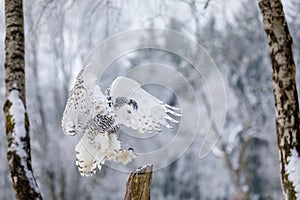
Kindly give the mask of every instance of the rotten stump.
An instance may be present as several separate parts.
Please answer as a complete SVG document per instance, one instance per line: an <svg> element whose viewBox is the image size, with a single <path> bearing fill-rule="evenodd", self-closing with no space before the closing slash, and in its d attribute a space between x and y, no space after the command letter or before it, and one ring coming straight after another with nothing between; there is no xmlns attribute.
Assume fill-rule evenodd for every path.
<svg viewBox="0 0 300 200"><path fill-rule="evenodd" d="M124 200L149 200L150 198L150 192L152 176L153 165L152 164L150 165L146 165L139 168L135 170L131 173L129 178L126 184L126 191L125 195Z"/></svg>

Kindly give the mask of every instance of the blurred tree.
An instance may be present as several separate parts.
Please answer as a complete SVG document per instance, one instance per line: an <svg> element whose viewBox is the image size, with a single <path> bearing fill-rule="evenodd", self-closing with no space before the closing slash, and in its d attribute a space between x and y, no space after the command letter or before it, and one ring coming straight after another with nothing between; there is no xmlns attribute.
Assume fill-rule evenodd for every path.
<svg viewBox="0 0 300 200"><path fill-rule="evenodd" d="M262 28L262 23L259 17L259 10L256 3L250 0L239 3L240 9L232 15L232 20L222 20L225 25L222 29L217 27L217 19L212 17L207 25L202 28L203 30L199 31L199 41L204 45L219 67L225 78L226 90L229 100L228 109L234 112L227 112L227 121L224 126L225 127L217 146L213 152L216 157L224 160L224 169L228 171L229 177L234 188L228 195L232 196L242 193L249 198L269 199L273 197L277 197L271 189L280 186L278 176L268 175L263 169L268 162L264 159L265 151L277 143L274 138L269 137L270 129L274 123L267 120L272 116L272 108L273 102L271 90L272 85L270 71L266 64L267 61L266 42ZM208 109L209 105L204 96L202 100ZM277 163L277 157L271 161ZM271 173L277 169L268 169ZM275 157L278 151L274 151ZM243 12L246 8L247 13Z"/></svg>
<svg viewBox="0 0 300 200"><path fill-rule="evenodd" d="M289 174L287 170L287 167L292 150L296 150L299 155L300 151L299 106L295 75L295 65L293 55L293 43L285 17L282 5L280 0L259 0L259 5L263 19L264 27L270 48L270 53L273 71L273 82L275 102L276 118L276 126L281 165L281 176L283 191L287 199L291 200L296 199L295 183L289 180Z"/></svg>
<svg viewBox="0 0 300 200"><path fill-rule="evenodd" d="M25 92L24 46L23 12L22 0L6 0L5 3L6 28L5 49L6 54L5 61L6 79L5 77L6 85L6 99L4 107L4 111L6 120L6 131L8 143L7 157L9 165L13 187L14 187L16 198L20 200L25 199L42 199L32 169L31 162L29 130L29 121L26 109Z"/></svg>

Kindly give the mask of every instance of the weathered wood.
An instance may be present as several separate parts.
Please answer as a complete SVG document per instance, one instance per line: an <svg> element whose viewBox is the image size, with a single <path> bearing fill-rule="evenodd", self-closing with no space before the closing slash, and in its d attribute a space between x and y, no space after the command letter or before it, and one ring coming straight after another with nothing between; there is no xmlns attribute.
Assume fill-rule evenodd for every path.
<svg viewBox="0 0 300 200"><path fill-rule="evenodd" d="M264 27L270 48L270 53L273 71L273 85L275 101L276 121L276 127L279 151L280 158L281 176L283 191L287 199L291 200L296 199L295 193L295 189L292 182L288 179L288 175L286 169L288 162L288 158L291 154L291 149L296 149L298 153L300 153L299 110L298 96L297 92L295 76L295 65L293 55L293 43L284 14L282 4L280 0L259 0L259 5L263 19Z"/></svg>
<svg viewBox="0 0 300 200"><path fill-rule="evenodd" d="M150 192L152 176L153 165L148 165L141 167L131 173L129 178L126 184L126 191L124 200L149 200L150 198Z"/></svg>
<svg viewBox="0 0 300 200"><path fill-rule="evenodd" d="M30 150L29 127L29 119L26 111L25 94L24 45L23 13L22 0L5 0L5 19L6 27L5 50L5 67L6 75L5 79L6 85L6 101L4 106L4 110L6 122L6 130L8 145L7 157L11 175L12 182L16 197L17 200L34 199L42 199L39 191L32 171ZM19 109L21 113L17 113Z"/></svg>

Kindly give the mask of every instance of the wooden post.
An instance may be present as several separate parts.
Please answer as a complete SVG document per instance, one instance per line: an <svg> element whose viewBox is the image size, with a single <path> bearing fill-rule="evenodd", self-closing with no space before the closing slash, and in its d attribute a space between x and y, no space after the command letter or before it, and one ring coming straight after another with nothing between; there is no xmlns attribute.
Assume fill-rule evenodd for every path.
<svg viewBox="0 0 300 200"><path fill-rule="evenodd" d="M145 165L135 170L131 173L129 178L126 184L126 191L124 200L149 200L150 198L150 192L152 176L153 165Z"/></svg>

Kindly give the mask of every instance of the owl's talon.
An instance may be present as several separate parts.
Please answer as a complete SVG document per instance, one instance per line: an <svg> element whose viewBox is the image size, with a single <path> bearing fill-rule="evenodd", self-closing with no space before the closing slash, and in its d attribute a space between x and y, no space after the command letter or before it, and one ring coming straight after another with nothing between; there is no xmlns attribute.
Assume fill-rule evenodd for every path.
<svg viewBox="0 0 300 200"><path fill-rule="evenodd" d="M134 150L131 146L129 149L128 147L128 150L134 152Z"/></svg>

